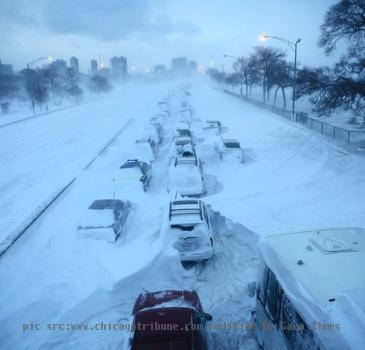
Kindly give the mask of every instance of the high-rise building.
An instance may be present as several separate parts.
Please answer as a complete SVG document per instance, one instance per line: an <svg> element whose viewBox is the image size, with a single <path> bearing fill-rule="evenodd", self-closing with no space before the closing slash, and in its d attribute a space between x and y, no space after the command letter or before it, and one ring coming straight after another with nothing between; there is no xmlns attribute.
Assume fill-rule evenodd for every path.
<svg viewBox="0 0 365 350"><path fill-rule="evenodd" d="M172 59L172 71L177 74L186 73L187 69L187 59L184 57L177 57Z"/></svg>
<svg viewBox="0 0 365 350"><path fill-rule="evenodd" d="M79 73L79 60L75 57L71 57L70 60L70 67L74 72Z"/></svg>
<svg viewBox="0 0 365 350"><path fill-rule="evenodd" d="M111 58L111 73L113 78L116 79L124 79L127 73L127 58L122 56L118 57L115 56Z"/></svg>
<svg viewBox="0 0 365 350"><path fill-rule="evenodd" d="M13 68L11 64L2 64L0 59L0 76L8 76L13 75Z"/></svg>
<svg viewBox="0 0 365 350"><path fill-rule="evenodd" d="M164 74L166 71L165 65L161 64L158 64L154 66L154 73L157 74Z"/></svg>
<svg viewBox="0 0 365 350"><path fill-rule="evenodd" d="M189 61L188 67L190 72L194 73L198 72L197 71L198 66L196 61L190 60L192 61Z"/></svg>
<svg viewBox="0 0 365 350"><path fill-rule="evenodd" d="M90 71L91 75L96 75L98 72L98 64L96 60L95 59L91 60L91 62Z"/></svg>

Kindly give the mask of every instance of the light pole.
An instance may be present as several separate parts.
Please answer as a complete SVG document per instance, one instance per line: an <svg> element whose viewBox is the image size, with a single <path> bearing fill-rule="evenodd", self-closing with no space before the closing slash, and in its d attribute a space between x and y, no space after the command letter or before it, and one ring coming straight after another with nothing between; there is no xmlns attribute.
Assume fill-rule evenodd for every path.
<svg viewBox="0 0 365 350"><path fill-rule="evenodd" d="M52 57L48 56L46 57L40 57L28 63L27 64L27 69L28 69L34 64L40 61L45 60L52 61Z"/></svg>
<svg viewBox="0 0 365 350"><path fill-rule="evenodd" d="M259 40L263 43L266 39L270 38L278 40L282 42L291 48L294 52L294 67L293 82L293 86L292 107L292 117L294 121L295 119L295 106L296 86L297 65L297 45L302 41L299 37L294 43L286 39L281 37L265 35L263 34L259 36Z"/></svg>
<svg viewBox="0 0 365 350"><path fill-rule="evenodd" d="M240 58L235 56L225 54L224 57L227 58L231 58L237 60L237 61L241 59ZM243 93L243 88L242 84L243 86L241 79L240 80L240 94L242 97Z"/></svg>

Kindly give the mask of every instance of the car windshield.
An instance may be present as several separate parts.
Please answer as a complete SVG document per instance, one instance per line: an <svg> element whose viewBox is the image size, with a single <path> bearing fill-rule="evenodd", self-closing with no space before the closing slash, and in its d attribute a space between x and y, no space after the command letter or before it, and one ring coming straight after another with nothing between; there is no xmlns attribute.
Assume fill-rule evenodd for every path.
<svg viewBox="0 0 365 350"><path fill-rule="evenodd" d="M178 132L180 136L191 136L191 134L190 130L186 129L179 129Z"/></svg>
<svg viewBox="0 0 365 350"><path fill-rule="evenodd" d="M178 145L184 145L190 143L190 140L188 139L177 139L176 141L175 139L175 144Z"/></svg>

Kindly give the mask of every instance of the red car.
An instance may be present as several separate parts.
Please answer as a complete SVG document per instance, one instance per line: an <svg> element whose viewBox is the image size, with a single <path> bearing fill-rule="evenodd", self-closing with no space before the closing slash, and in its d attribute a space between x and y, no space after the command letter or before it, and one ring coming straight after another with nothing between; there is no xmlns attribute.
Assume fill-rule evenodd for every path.
<svg viewBox="0 0 365 350"><path fill-rule="evenodd" d="M212 320L212 316L204 312L198 296L195 291L189 291L165 290L167 291L149 292L140 294L135 303L133 310L133 330L130 341L130 350L208 350L207 346L205 330L205 324L207 320Z"/></svg>

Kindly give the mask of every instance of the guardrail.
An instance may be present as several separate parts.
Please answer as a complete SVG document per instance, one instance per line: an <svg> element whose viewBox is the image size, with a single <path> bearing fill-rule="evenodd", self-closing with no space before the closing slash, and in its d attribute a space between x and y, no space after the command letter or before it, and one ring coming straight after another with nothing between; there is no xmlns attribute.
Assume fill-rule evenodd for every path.
<svg viewBox="0 0 365 350"><path fill-rule="evenodd" d="M295 113L295 119L293 120L291 111L279 107L264 103L225 89L222 90L228 94L239 98L249 103L257 106L263 108L288 119L299 123L306 126L312 130L319 132L322 134L337 140L341 140L343 142L348 145L353 144L357 144L361 142L365 145L365 131L358 130L354 130L342 128L326 122L310 117L308 113L300 112Z"/></svg>
<svg viewBox="0 0 365 350"><path fill-rule="evenodd" d="M46 201L36 208L32 214L24 220L24 222L13 232L8 235L0 244L0 257L2 257L15 243L46 211L76 180L80 174L78 174L69 181L68 181L66 185L61 188L49 197ZM130 118L114 136L110 139L87 164L82 170L83 171L87 170L96 160L100 155L108 149L108 148L119 136L131 123L135 118Z"/></svg>

